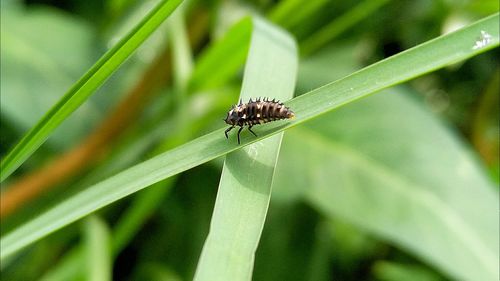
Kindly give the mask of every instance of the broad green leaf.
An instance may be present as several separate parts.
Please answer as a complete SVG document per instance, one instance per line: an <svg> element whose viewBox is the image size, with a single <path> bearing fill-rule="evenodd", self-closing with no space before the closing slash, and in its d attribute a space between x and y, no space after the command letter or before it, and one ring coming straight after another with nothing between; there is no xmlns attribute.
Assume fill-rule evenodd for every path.
<svg viewBox="0 0 500 281"><path fill-rule="evenodd" d="M0 180L3 181L29 157L70 114L86 101L89 96L123 63L174 10L179 5L182 0L163 0L133 29L111 49L78 81L66 93L18 143L1 162L1 176Z"/></svg>
<svg viewBox="0 0 500 281"><path fill-rule="evenodd" d="M465 280L493 280L497 278L499 257L498 248L499 226L495 210L499 209L498 195L488 178L463 145L456 140L430 113L423 110L400 91L393 90L383 95L374 96L345 107L307 124L289 131L284 141L276 183L277 192L286 196L293 194L299 198L307 197L310 203L331 219L341 218L376 236L396 245L418 256L454 279Z"/></svg>
<svg viewBox="0 0 500 281"><path fill-rule="evenodd" d="M296 113L296 118L291 120L267 123L254 130L259 137L242 133L242 146L259 141L271 135L305 122L329 111L383 89L406 81L429 72L469 58L498 46L499 42L499 29L498 25L499 15L495 14L455 32L437 38L367 67L344 78L314 90L285 103ZM0 256L2 261L22 248L94 211L159 181L241 148L237 143L224 138L224 127L157 156L132 167L108 179L96 184L12 231L0 240ZM480 39L482 30L491 36L488 40ZM479 41L484 43L482 47L475 47Z"/></svg>
<svg viewBox="0 0 500 281"><path fill-rule="evenodd" d="M109 230L104 221L95 216L91 216L86 220L84 225L85 229L86 251L87 280L100 281L112 280L111 252Z"/></svg>
<svg viewBox="0 0 500 281"><path fill-rule="evenodd" d="M334 46L325 48L311 56L309 56L301 60L299 68L297 85L296 89L296 93L304 93L325 84L325 81L333 81L338 79L361 68L358 64L357 59L359 56L359 47L353 42L344 42ZM335 67L331 68L333 64Z"/></svg>
<svg viewBox="0 0 500 281"><path fill-rule="evenodd" d="M222 173L208 237L205 242L196 272L194 280L251 280L255 253L261 234L266 216L269 203L274 172L283 133L280 133L264 140L252 144L227 155ZM287 34L265 21L256 18L252 21L253 27L249 52L246 64L242 88L240 97L245 101L253 97L271 97L281 100L289 100L293 95L298 61L297 52L294 40ZM234 143L237 139L236 132L232 133L229 141Z"/></svg>

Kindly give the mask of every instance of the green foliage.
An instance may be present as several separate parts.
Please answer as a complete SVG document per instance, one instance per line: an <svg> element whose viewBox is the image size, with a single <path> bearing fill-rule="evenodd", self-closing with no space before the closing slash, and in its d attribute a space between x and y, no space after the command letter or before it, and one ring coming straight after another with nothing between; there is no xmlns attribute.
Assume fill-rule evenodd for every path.
<svg viewBox="0 0 500 281"><path fill-rule="evenodd" d="M2 60L1 64L3 69L10 70L1 72L1 87L2 99L1 108L3 115L13 122L19 134L33 126L40 117L60 98L60 94L70 86L90 66L88 62L93 58L92 49L92 30L90 25L83 21L74 18L55 10L41 8L27 12L12 9L2 10L2 22L1 29L3 41L1 50ZM87 102L58 129L49 140L54 146L66 148L84 135L87 131L87 124L95 121L89 113L94 111L94 101ZM66 40L74 35L75 40Z"/></svg>
<svg viewBox="0 0 500 281"><path fill-rule="evenodd" d="M399 88L386 93L362 100L288 132L284 141L275 187L281 195L290 199L291 195L306 199L320 212L333 219L339 217L377 236L391 241L402 248L407 249L457 278L488 280L496 274L496 254L494 249L498 247L498 227L489 223L495 220L496 214L487 211L499 207L492 184L484 178L484 172L478 169L463 146L448 135L445 128L434 120ZM457 169L467 171L459 177L448 177L456 173ZM481 207L470 203L470 197L482 202ZM309 147L308 154L304 157L302 147ZM450 256L449 252L461 252L465 254ZM475 186L474 190L470 189L471 184Z"/></svg>
<svg viewBox="0 0 500 281"><path fill-rule="evenodd" d="M213 280L217 278L236 280L440 280L498 280L498 191L488 173L498 167L498 157L488 157L492 131L498 133L498 110L487 105L498 96L498 68L494 63L499 46L498 7L489 2L470 6L424 2L366 1L356 5L331 1L286 1L275 4L261 2L244 5L191 1L177 10L167 23L173 82L163 87L105 158L75 178L44 198L1 222L5 233L0 240L2 277L12 280L77 280L87 277L94 280ZM50 135L50 150L42 149L23 165L25 171L55 157L54 151L71 148L115 102L114 94L132 87L136 81L122 83L144 72L132 64L150 51L159 52L158 45L146 39L182 1L162 1L129 33L99 60L64 96L60 96L92 63L92 58L104 45L102 35L127 27L127 14L141 14L142 6L132 1L110 1L105 11L94 11L113 20L92 22L84 18L93 12L77 10L81 18L52 9L26 8L13 0L2 2L2 122L19 138L22 130L36 124L19 143L1 143L15 148L2 160L2 181L27 159ZM236 143L236 128L224 139L225 124L221 121L230 105L237 102L239 92L243 99L262 96L281 99L296 113L296 118L253 127L258 138L243 130L241 146ZM188 45L196 20L209 13L212 25L199 48ZM457 31L440 36L438 30L448 30L451 25L469 18L480 19ZM104 87L113 97L102 91L89 98L122 63L122 67ZM137 55L123 65L127 57L142 44ZM392 87L428 73L432 73L403 86ZM71 224L93 213L81 224ZM241 19L252 10L254 16ZM53 31L43 35L45 26ZM269 20L255 14L268 15Z"/></svg>
<svg viewBox="0 0 500 281"><path fill-rule="evenodd" d="M1 181L5 180L14 170L18 167L45 141L53 130L60 124L90 96L138 47L173 11L182 0L166 0L159 3L130 33L125 36L112 48L97 61L95 65L71 87L68 91L21 140L1 162Z"/></svg>
<svg viewBox="0 0 500 281"><path fill-rule="evenodd" d="M111 280L112 273L111 272L110 242L109 230L105 222L94 216L91 216L86 219L85 226L86 249L87 279L90 280L102 281Z"/></svg>

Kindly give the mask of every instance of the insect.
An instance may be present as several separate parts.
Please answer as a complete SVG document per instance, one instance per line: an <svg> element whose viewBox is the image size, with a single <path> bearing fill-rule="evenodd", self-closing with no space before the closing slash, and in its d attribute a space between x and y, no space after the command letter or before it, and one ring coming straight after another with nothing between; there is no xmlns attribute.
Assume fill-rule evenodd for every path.
<svg viewBox="0 0 500 281"><path fill-rule="evenodd" d="M254 101L251 98L248 103L243 104L241 98L238 105L232 107L227 114L227 116L224 120L227 124L232 125L225 132L226 139L228 136L228 132L236 126L240 127L238 131L238 144L240 144L240 134L244 126L248 126L248 130L255 136L258 136L250 129L255 125L261 124L277 120L294 118L295 116L294 112L287 107L285 107L283 103L274 99L272 101L267 98L259 98Z"/></svg>

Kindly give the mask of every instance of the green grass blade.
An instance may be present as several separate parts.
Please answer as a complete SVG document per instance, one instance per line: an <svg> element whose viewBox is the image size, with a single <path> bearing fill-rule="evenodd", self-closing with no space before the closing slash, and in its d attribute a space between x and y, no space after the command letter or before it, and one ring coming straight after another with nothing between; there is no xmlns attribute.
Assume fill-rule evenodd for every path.
<svg viewBox="0 0 500 281"><path fill-rule="evenodd" d="M111 251L109 230L105 222L95 216L90 216L85 222L84 229L85 227L86 253L86 264L87 266L88 280L103 281L112 280Z"/></svg>
<svg viewBox="0 0 500 281"><path fill-rule="evenodd" d="M311 37L306 39L300 46L300 50L301 54L306 55L310 54L326 44L331 40L361 20L371 15L375 11L388 2L390 0L365 0L353 8L343 15L315 33Z"/></svg>
<svg viewBox="0 0 500 281"><path fill-rule="evenodd" d="M353 101L362 97L417 77L446 66L459 62L499 46L499 14L496 13L455 32L444 35L424 43L388 58L364 68L344 78L316 89L295 99L289 103L298 113L304 110L305 114L297 115L297 120L294 124L308 120L342 105ZM488 44L481 48L475 47L482 38L482 32L489 34Z"/></svg>
<svg viewBox="0 0 500 281"><path fill-rule="evenodd" d="M82 244L80 244L66 252L64 256L53 266L56 268L49 269L49 271L45 273L41 277L36 280L40 281L58 281L77 280L77 278L83 279L84 274L82 273L87 269L81 265L84 263L84 249Z"/></svg>
<svg viewBox="0 0 500 281"><path fill-rule="evenodd" d="M174 86L176 87L178 92L184 93L186 89L188 80L191 74L193 67L192 51L189 42L185 21L184 5L181 5L172 16L169 21L169 37L171 40L172 53Z"/></svg>
<svg viewBox="0 0 500 281"><path fill-rule="evenodd" d="M417 265L382 261L376 263L372 270L377 279L377 280L394 281L404 280L409 281L418 281L422 280L435 281L440 281L444 280L443 278L422 265Z"/></svg>
<svg viewBox="0 0 500 281"><path fill-rule="evenodd" d="M53 131L95 91L149 36L175 9L183 0L162 0L143 20L111 49L101 57L93 67L69 89L67 93L61 98L15 146L1 162L1 170L0 181L4 180L22 164L37 148L41 146Z"/></svg>
<svg viewBox="0 0 500 281"><path fill-rule="evenodd" d="M233 76L240 69L244 62L248 52L248 47L250 42L251 22L250 18L244 18L229 29L222 39L217 41L201 55L197 62L189 83L189 91L194 92L200 90L206 90L216 88L225 84L229 78ZM224 56L224 63L222 66L219 59Z"/></svg>
<svg viewBox="0 0 500 281"><path fill-rule="evenodd" d="M170 191L176 177L172 177L164 181L155 184L146 190L138 194L132 203L123 213L116 223L111 232L111 252L112 258L115 258L136 235L144 224L161 204ZM80 266L83 261L83 246L80 244L73 248L49 271L40 278L40 281L49 281L68 280L77 276L83 276L85 270Z"/></svg>
<svg viewBox="0 0 500 281"><path fill-rule="evenodd" d="M227 155L225 161L211 223L209 234L205 242L196 272L194 280L251 280L255 252L260 238L266 216L270 198L272 182L283 133L281 133L260 141ZM294 40L287 34L264 21L254 18L254 24L248 57L245 69L242 91L240 97L245 101L252 97L265 96L288 101L293 95L298 61L296 48ZM237 132L233 132L230 141L235 142Z"/></svg>
<svg viewBox="0 0 500 281"><path fill-rule="evenodd" d="M312 17L314 17L316 12L330 1L324 0L314 0L310 1L292 0L280 1L270 12L269 15L269 19L283 27L289 29L299 24L303 21L308 21Z"/></svg>
<svg viewBox="0 0 500 281"><path fill-rule="evenodd" d="M427 42L394 56L367 67L344 78L314 90L286 103L296 112L296 118L291 121L272 122L255 129L258 137L242 133L242 145L255 142L311 119L353 101L386 88L406 81L429 72L469 58L496 47L499 45L498 13L452 33L448 34ZM22 248L94 211L161 180L241 148L233 139L226 140L224 136L224 127L132 167L85 190L29 222L15 229L0 240L0 260L3 260ZM481 48L475 48L482 30L491 36L487 44Z"/></svg>

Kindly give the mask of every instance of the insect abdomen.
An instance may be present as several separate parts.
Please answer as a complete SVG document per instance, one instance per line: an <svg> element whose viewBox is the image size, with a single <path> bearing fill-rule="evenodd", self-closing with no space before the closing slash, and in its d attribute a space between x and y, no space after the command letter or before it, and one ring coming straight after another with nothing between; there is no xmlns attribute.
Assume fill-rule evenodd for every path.
<svg viewBox="0 0 500 281"><path fill-rule="evenodd" d="M252 125L261 124L277 120L286 119L294 117L294 113L290 109L286 107L282 103L274 101L270 101L266 99L262 101L259 100L255 101L250 100L248 104L241 105L246 107L244 111L246 111L246 116L244 119L244 125Z"/></svg>

